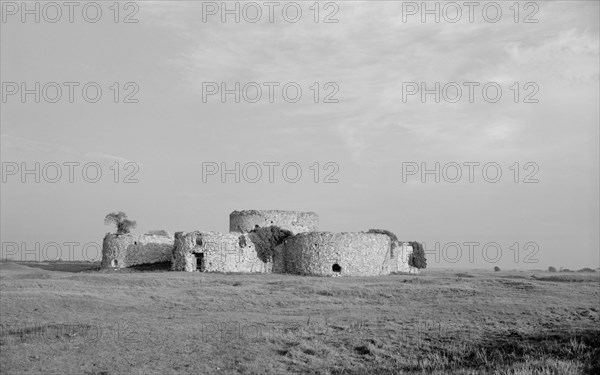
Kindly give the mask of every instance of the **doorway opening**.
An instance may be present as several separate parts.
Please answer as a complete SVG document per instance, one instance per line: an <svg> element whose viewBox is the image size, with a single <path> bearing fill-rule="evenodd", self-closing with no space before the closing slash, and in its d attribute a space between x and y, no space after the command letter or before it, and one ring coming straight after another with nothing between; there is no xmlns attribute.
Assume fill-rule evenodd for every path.
<svg viewBox="0 0 600 375"><path fill-rule="evenodd" d="M196 258L196 266L198 271L203 272L205 271L204 254L205 253L194 253L194 254Z"/></svg>
<svg viewBox="0 0 600 375"><path fill-rule="evenodd" d="M341 271L341 267L340 265L336 263L337 264L333 264L332 269L333 272L340 273Z"/></svg>

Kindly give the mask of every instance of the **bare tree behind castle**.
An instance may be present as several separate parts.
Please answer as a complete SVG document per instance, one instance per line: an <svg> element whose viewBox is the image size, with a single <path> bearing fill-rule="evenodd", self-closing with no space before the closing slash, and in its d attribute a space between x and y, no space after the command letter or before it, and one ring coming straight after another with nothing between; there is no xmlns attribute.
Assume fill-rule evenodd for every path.
<svg viewBox="0 0 600 375"><path fill-rule="evenodd" d="M120 212L114 212L106 215L104 222L107 225L112 224L116 225L117 229L116 233L117 235L128 234L130 230L135 228L137 224L135 221L129 220L124 212L118 211Z"/></svg>

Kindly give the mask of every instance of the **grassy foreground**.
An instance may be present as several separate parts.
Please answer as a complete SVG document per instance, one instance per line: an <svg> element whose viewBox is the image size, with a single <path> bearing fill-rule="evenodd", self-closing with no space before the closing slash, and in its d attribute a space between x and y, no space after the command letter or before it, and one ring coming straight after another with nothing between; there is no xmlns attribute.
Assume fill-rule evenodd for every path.
<svg viewBox="0 0 600 375"><path fill-rule="evenodd" d="M600 291L597 273L564 275L541 272L506 272L425 270L420 276L402 275L365 278L330 278L281 275L214 274L171 272L152 269L100 272L94 264L36 264L1 262L0 267L0 373L5 374L286 374L561 374L600 374Z"/></svg>

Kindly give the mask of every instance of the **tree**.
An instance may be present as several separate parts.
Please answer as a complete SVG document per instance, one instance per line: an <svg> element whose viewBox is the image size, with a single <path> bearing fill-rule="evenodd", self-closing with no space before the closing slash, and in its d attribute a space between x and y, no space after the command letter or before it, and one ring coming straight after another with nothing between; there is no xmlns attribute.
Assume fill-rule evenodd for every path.
<svg viewBox="0 0 600 375"><path fill-rule="evenodd" d="M292 236L292 232L281 228L277 226L270 226L268 227L257 227L248 233L249 237L255 245L258 258L265 263L273 260L274 248L284 242L288 237Z"/></svg>
<svg viewBox="0 0 600 375"><path fill-rule="evenodd" d="M104 222L107 225L112 224L116 225L117 229L116 234L119 235L126 234L130 233L131 229L134 229L137 225L136 221L129 220L124 212L118 211L120 212L114 212L106 215Z"/></svg>
<svg viewBox="0 0 600 375"><path fill-rule="evenodd" d="M549 272L557 272L557 269L555 267L551 266L549 266L548 271Z"/></svg>
<svg viewBox="0 0 600 375"><path fill-rule="evenodd" d="M414 241L409 242L409 244L413 249L413 251L409 258L409 266L414 267L420 269L425 269L427 265L426 261L425 252L421 243Z"/></svg>
<svg viewBox="0 0 600 375"><path fill-rule="evenodd" d="M499 272L501 270L500 267L496 266L495 265L494 270L495 272Z"/></svg>

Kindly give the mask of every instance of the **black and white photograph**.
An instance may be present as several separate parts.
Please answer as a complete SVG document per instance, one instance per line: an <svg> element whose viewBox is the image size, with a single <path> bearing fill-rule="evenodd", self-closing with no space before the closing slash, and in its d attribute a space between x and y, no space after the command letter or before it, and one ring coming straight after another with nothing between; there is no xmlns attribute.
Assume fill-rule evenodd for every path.
<svg viewBox="0 0 600 375"><path fill-rule="evenodd" d="M0 0L0 375L275 375L298 374L321 375L600 375L600 0L516 0L476 1L420 0Z"/></svg>

